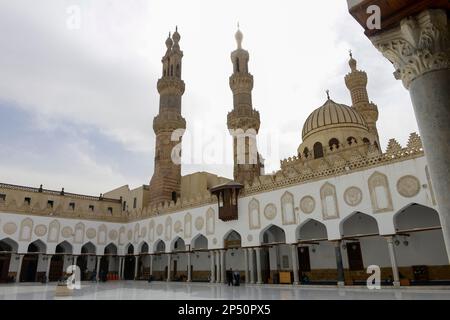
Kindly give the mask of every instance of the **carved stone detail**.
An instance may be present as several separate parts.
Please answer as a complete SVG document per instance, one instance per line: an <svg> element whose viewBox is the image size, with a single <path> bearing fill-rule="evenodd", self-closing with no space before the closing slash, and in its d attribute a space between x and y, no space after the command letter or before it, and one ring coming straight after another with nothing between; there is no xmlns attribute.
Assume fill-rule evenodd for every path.
<svg viewBox="0 0 450 320"><path fill-rule="evenodd" d="M66 239L72 237L73 235L73 229L71 227L67 226L62 228L61 233L62 237Z"/></svg>
<svg viewBox="0 0 450 320"><path fill-rule="evenodd" d="M402 197L410 198L416 196L420 191L420 186L421 188L420 182L416 177L411 175L407 175L407 176L402 177L398 180L397 185L397 190Z"/></svg>
<svg viewBox="0 0 450 320"><path fill-rule="evenodd" d="M450 68L450 41L449 28L447 14L444 10L426 10L415 16L403 19L397 28L377 36L372 37L371 40L375 47L388 59L393 63L396 70L395 74L397 79L402 80L405 87L409 89L412 81L424 74L431 71Z"/></svg>
<svg viewBox="0 0 450 320"><path fill-rule="evenodd" d="M312 213L315 209L315 201L313 197L311 196L306 196L302 198L300 202L300 208L303 213L308 214Z"/></svg>
<svg viewBox="0 0 450 320"><path fill-rule="evenodd" d="M47 233L47 226L42 224L40 224L36 226L34 230L35 235L39 237L45 236Z"/></svg>
<svg viewBox="0 0 450 320"><path fill-rule="evenodd" d="M266 206L264 210L264 216L267 218L265 219L271 220L275 219L275 218L277 214L277 210L276 206L272 203L271 203L267 205Z"/></svg>
<svg viewBox="0 0 450 320"><path fill-rule="evenodd" d="M195 221L195 226L196 230L200 231L200 229L201 231L204 225L204 221L203 217L197 217Z"/></svg>
<svg viewBox="0 0 450 320"><path fill-rule="evenodd" d="M361 189L357 188L359 187L349 187L344 193L344 200L346 204L353 207L359 205L361 202L363 197Z"/></svg>
<svg viewBox="0 0 450 320"><path fill-rule="evenodd" d="M3 232L8 235L12 235L13 234L17 231L18 227L17 226L14 222L7 222L3 227Z"/></svg>
<svg viewBox="0 0 450 320"><path fill-rule="evenodd" d="M86 232L86 237L89 239L94 239L96 236L96 230L93 228L88 228Z"/></svg>
<svg viewBox="0 0 450 320"><path fill-rule="evenodd" d="M109 239L112 241L113 241L117 240L118 236L118 232L115 230L110 230L110 231L108 235Z"/></svg>

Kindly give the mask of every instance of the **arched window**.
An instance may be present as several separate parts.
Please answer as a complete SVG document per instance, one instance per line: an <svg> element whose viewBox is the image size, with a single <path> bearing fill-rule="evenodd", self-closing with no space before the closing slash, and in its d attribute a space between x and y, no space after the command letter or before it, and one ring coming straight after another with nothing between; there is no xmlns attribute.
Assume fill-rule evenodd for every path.
<svg viewBox="0 0 450 320"><path fill-rule="evenodd" d="M176 203L177 199L177 194L174 190L172 193L172 201Z"/></svg>
<svg viewBox="0 0 450 320"><path fill-rule="evenodd" d="M179 77L181 76L180 71L180 66L181 65L177 64L176 69L176 76Z"/></svg>
<svg viewBox="0 0 450 320"><path fill-rule="evenodd" d="M323 151L323 147L321 143L320 142L316 142L314 145L314 157L315 159L322 158L324 155Z"/></svg>
<svg viewBox="0 0 450 320"><path fill-rule="evenodd" d="M303 152L304 157L307 158L309 157L309 150L306 146Z"/></svg>
<svg viewBox="0 0 450 320"><path fill-rule="evenodd" d="M333 138L329 140L329 144L330 150L339 149L339 140L335 138Z"/></svg>
<svg viewBox="0 0 450 320"><path fill-rule="evenodd" d="M239 58L236 58L236 72L240 72Z"/></svg>
<svg viewBox="0 0 450 320"><path fill-rule="evenodd" d="M170 68L170 76L173 76L173 65L171 65Z"/></svg>
<svg viewBox="0 0 450 320"><path fill-rule="evenodd" d="M348 145L357 144L357 140L353 137L348 137L347 139Z"/></svg>
<svg viewBox="0 0 450 320"><path fill-rule="evenodd" d="M374 145L377 150L379 150L379 147L377 142L375 140Z"/></svg>
<svg viewBox="0 0 450 320"><path fill-rule="evenodd" d="M370 143L369 139L367 138L363 138L363 143L369 145Z"/></svg>

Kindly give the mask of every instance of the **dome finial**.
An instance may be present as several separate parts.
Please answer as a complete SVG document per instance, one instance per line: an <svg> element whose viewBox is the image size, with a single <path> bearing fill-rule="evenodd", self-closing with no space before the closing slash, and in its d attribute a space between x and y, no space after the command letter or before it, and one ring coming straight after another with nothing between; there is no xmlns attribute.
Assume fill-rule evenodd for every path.
<svg viewBox="0 0 450 320"><path fill-rule="evenodd" d="M235 38L237 43L238 49L241 49L242 47L243 34L240 30L239 23L238 21L237 27L238 25L238 29L235 35Z"/></svg>
<svg viewBox="0 0 450 320"><path fill-rule="evenodd" d="M357 69L357 62L353 57L353 55L352 50L349 50L350 59L349 61L349 65L352 71L356 71Z"/></svg>
<svg viewBox="0 0 450 320"><path fill-rule="evenodd" d="M328 101L329 99L330 101L330 90L327 89L326 92Z"/></svg>

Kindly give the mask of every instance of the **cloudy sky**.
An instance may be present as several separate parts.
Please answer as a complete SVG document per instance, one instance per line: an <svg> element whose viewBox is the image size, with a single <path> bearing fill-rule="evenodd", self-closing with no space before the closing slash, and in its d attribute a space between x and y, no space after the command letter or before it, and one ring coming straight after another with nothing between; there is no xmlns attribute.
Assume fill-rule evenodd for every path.
<svg viewBox="0 0 450 320"><path fill-rule="evenodd" d="M228 81L232 68L229 53L236 48L234 37L238 20L244 35L243 47L250 52L250 70L255 80L253 95L254 107L261 113L260 148L266 159L267 172L279 169L279 160L296 154L304 121L311 112L325 102L327 88L335 101L347 104L352 103L343 79L348 70L348 50L352 49L360 67L369 74L369 97L378 105L380 112L378 126L383 149L392 136L405 145L410 132L418 131L408 93L392 76L393 68L372 46L360 27L347 11L346 0L315 1L261 0L180 0L164 1L142 0L39 0L3 0L0 4L0 182L49 188L96 195L128 183L131 188L148 183L153 172L154 135L151 123L158 110L159 97L155 85L161 74L161 58L165 51L164 41L177 24L184 53L182 76L186 84L182 112L187 122L187 132L184 138L184 175L201 170L232 177L230 148L231 143L226 126L226 116L233 106Z"/></svg>

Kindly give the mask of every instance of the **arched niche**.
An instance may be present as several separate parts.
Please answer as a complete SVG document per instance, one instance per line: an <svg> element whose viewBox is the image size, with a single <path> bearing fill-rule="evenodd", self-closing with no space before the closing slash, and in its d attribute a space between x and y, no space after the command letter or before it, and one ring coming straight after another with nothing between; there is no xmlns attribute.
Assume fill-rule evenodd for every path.
<svg viewBox="0 0 450 320"><path fill-rule="evenodd" d="M374 172L370 177L368 181L368 185L371 199L372 208L374 213L379 213L388 212L393 210L393 203L387 176L379 172Z"/></svg>
<svg viewBox="0 0 450 320"><path fill-rule="evenodd" d="M260 216L260 205L258 200L254 198L249 202L248 206L249 224L249 228L253 230L255 229L259 229L261 227Z"/></svg>
<svg viewBox="0 0 450 320"><path fill-rule="evenodd" d="M287 225L296 224L296 218L294 204L294 197L292 193L286 191L282 196L281 199L282 222L283 225Z"/></svg>
<svg viewBox="0 0 450 320"><path fill-rule="evenodd" d="M327 182L321 187L320 192L321 201L322 207L322 216L324 220L335 219L339 218L339 212L335 186Z"/></svg>

